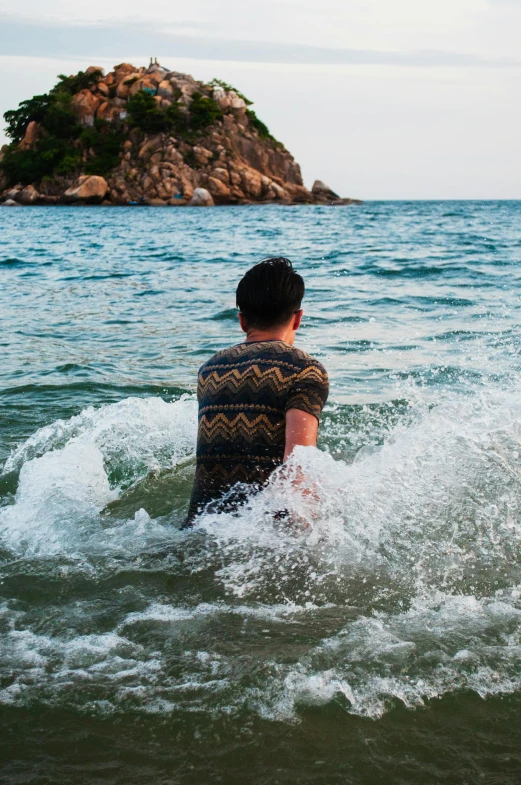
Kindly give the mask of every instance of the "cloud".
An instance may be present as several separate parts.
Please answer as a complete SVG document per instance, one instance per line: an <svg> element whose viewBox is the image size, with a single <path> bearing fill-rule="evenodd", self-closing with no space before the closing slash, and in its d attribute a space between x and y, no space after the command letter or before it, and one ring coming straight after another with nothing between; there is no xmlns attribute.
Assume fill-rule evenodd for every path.
<svg viewBox="0 0 521 785"><path fill-rule="evenodd" d="M125 58L128 54L169 58L173 68L177 57L201 60L295 64L410 66L414 67L469 66L508 67L521 65L521 61L513 58L485 57L477 54L425 49L414 51L393 51L347 48L332 48L299 44L216 38L196 34L162 31L135 23L92 25L35 22L8 16L0 17L0 49L3 55L45 57Z"/></svg>

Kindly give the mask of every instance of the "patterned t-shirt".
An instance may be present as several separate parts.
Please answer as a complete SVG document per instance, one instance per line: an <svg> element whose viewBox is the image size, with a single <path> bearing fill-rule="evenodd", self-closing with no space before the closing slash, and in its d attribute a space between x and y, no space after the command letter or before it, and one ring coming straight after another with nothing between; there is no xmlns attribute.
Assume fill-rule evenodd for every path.
<svg viewBox="0 0 521 785"><path fill-rule="evenodd" d="M196 473L186 524L190 524L198 513L210 502L218 499L238 483L260 486L283 461L285 445L285 412L293 408L300 409L319 418L328 396L329 386L327 372L319 362L306 353L281 341L271 340L239 344L217 353L200 368L198 382L199 422L198 431Z"/></svg>

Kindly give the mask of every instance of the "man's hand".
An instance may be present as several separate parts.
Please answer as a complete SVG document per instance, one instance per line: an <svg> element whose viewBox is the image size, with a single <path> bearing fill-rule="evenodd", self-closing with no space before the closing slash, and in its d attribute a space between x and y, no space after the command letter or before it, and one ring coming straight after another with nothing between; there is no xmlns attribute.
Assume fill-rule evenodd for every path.
<svg viewBox="0 0 521 785"><path fill-rule="evenodd" d="M308 413L294 408L287 410L286 415L285 444L284 461L286 461L296 446L316 446L318 430L318 421L316 417Z"/></svg>

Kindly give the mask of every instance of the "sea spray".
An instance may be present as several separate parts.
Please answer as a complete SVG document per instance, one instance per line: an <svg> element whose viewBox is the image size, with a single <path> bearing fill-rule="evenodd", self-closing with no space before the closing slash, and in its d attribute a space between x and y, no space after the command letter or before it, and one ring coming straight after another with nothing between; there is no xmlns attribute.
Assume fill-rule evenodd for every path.
<svg viewBox="0 0 521 785"><path fill-rule="evenodd" d="M351 464L335 460L328 454L312 448L298 448L285 469L276 471L266 489L255 496L236 514L202 516L199 525L213 537L225 563L220 572L228 591L254 595L268 587L271 594L277 594L276 572L280 566L281 593L285 596L288 577L298 574L305 562L313 580L305 580L305 595L314 601L324 601L364 575L363 583L382 579L388 590L405 598L417 594L425 586L466 592L507 585L521 579L519 560L521 497L521 410L516 392L498 392L470 397L461 397L429 411L422 409L416 422L398 425L380 448L362 452ZM314 492L306 498L299 483L293 482L297 466ZM276 516L280 509L288 510L288 518Z"/></svg>
<svg viewBox="0 0 521 785"><path fill-rule="evenodd" d="M196 403L192 396L186 395L171 403L157 397L137 398L127 398L117 403L96 408L90 407L68 420L59 420L40 429L11 453L3 468L3 473L19 470L22 465L29 460L65 446L73 439L80 439L85 443L95 444L101 451L109 471L121 473L127 481L132 481L144 472L168 467L195 453Z"/></svg>
<svg viewBox="0 0 521 785"><path fill-rule="evenodd" d="M130 486L148 473L175 466L195 454L196 407L192 398L185 397L170 404L159 398L132 398L97 409L90 408L67 421L59 421L41 429L15 450L4 465L4 473L20 471L15 503L0 510L0 537L5 547L18 553L48 555L85 549L116 543L118 539L110 529L104 535L99 515L105 506L119 497L123 488ZM129 535L135 537L149 518L144 510L135 520ZM123 542L123 532L129 528L124 525L119 533Z"/></svg>
<svg viewBox="0 0 521 785"><path fill-rule="evenodd" d="M249 709L265 718L294 721L301 706L338 700L352 713L377 717L399 702L411 707L448 692L469 688L483 696L517 690L521 685L518 666L521 655L520 526L519 457L521 453L521 409L515 389L454 398L428 411L423 407L396 425L381 447L361 451L351 463L334 459L328 453L307 447L296 450L287 467L276 472L267 486L234 514L202 513L193 531L178 534L173 522L152 520L144 508L132 518L106 527L102 521L102 508L123 490L109 482L124 461L125 482L136 482L145 472L193 457L195 438L195 401L131 400L93 410L34 435L12 455L7 468L20 468L16 501L0 512L2 544L14 554L51 557L79 554L92 561L75 566L97 580L114 572L114 553L141 554L130 570L161 569L170 580L190 581L200 600L193 605L188 594L174 593L115 618L106 633L77 635L58 630L50 637L37 632L26 613L4 608L3 664L12 674L0 700L19 706L33 700L64 706L74 706L82 692L70 692L70 684L90 683L90 711L117 712L132 710L166 713L192 707L231 714ZM216 624L228 627L235 618L249 638L253 657L248 678L234 677L242 655L233 644L213 646L209 630ZM308 644L291 655L294 636L304 623ZM260 659L254 657L267 634L279 643ZM313 494L303 493L302 474ZM147 421L148 437L143 439L143 421ZM171 657L183 663L178 671Z"/></svg>

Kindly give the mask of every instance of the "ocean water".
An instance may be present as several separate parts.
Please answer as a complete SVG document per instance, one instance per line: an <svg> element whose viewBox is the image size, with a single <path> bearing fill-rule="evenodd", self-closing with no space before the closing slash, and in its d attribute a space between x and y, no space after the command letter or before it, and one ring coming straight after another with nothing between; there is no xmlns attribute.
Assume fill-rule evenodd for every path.
<svg viewBox="0 0 521 785"><path fill-rule="evenodd" d="M519 783L521 768L521 202L375 202L352 208L265 207L165 210L150 208L30 208L0 212L0 770L3 783L111 783L151 785L342 783ZM240 340L232 295L239 277L253 262L270 255L288 255L306 278L305 318L299 344L326 364L332 384L317 449L301 449L284 477L280 473L236 515L205 515L190 532L180 532L194 469L197 368L213 351ZM316 489L316 500L302 500L290 481L297 462ZM296 524L273 520L281 502L294 511Z"/></svg>

